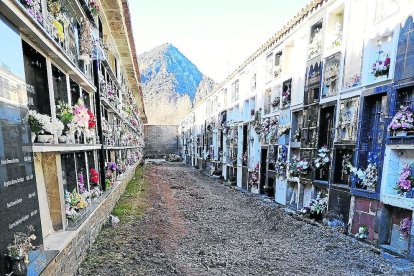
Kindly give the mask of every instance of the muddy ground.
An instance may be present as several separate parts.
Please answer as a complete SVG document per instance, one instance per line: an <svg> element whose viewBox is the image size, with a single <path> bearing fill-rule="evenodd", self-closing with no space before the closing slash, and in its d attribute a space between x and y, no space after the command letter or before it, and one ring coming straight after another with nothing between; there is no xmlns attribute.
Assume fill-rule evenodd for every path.
<svg viewBox="0 0 414 276"><path fill-rule="evenodd" d="M376 250L354 239L327 228L313 225L293 218L282 209L272 204L264 202L256 196L243 193L201 173L193 168L178 164L164 164L162 165L146 165L143 174L144 181L137 181L138 192L129 194L126 199L122 199L116 213L121 216L121 222L115 227L108 226L103 229L79 271L79 275L271 275L414 275L414 271L402 270L390 263Z"/></svg>

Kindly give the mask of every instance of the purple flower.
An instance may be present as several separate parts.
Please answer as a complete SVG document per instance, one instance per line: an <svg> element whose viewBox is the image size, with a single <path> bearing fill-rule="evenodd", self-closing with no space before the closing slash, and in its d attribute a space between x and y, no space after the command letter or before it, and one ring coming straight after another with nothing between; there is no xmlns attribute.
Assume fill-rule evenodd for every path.
<svg viewBox="0 0 414 276"><path fill-rule="evenodd" d="M78 174L78 183L79 193L81 193L81 194L85 192L84 181L83 173L82 172Z"/></svg>
<svg viewBox="0 0 414 276"><path fill-rule="evenodd" d="M116 171L118 167L117 166L115 162L109 162L107 165L108 170L111 170L112 172Z"/></svg>

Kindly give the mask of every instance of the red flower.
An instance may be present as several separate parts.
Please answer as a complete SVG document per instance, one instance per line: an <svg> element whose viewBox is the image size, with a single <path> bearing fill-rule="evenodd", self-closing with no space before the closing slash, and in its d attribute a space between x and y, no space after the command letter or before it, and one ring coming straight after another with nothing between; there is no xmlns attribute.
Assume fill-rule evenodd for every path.
<svg viewBox="0 0 414 276"><path fill-rule="evenodd" d="M90 179L93 184L98 184L99 182L99 175L98 171L93 168L91 168L90 171L90 177L91 175Z"/></svg>
<svg viewBox="0 0 414 276"><path fill-rule="evenodd" d="M90 118L88 124L89 129L94 128L96 125L96 121L93 113L89 110L88 109L88 114Z"/></svg>

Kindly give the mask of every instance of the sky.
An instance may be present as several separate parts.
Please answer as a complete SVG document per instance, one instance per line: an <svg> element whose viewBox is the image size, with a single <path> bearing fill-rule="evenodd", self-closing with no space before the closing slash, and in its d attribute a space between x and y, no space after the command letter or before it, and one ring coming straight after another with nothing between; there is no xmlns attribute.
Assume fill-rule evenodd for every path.
<svg viewBox="0 0 414 276"><path fill-rule="evenodd" d="M310 0L129 0L135 42L138 54L148 51L155 47L164 43L171 43L176 47L199 68L201 72L219 82L223 81L256 50L273 35L299 11L307 4Z"/></svg>

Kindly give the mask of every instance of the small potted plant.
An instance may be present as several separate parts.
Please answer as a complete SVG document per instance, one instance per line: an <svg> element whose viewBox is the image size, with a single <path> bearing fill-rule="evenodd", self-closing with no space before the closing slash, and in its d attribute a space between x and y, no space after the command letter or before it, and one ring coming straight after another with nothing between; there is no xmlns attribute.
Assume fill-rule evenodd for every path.
<svg viewBox="0 0 414 276"><path fill-rule="evenodd" d="M32 243L37 237L33 234L35 229L32 225L27 227L27 233L18 232L14 233L14 238L13 243L7 246L7 252L5 255L8 260L9 264L10 275L23 276L27 275L27 265L29 262L29 252L35 248Z"/></svg>

